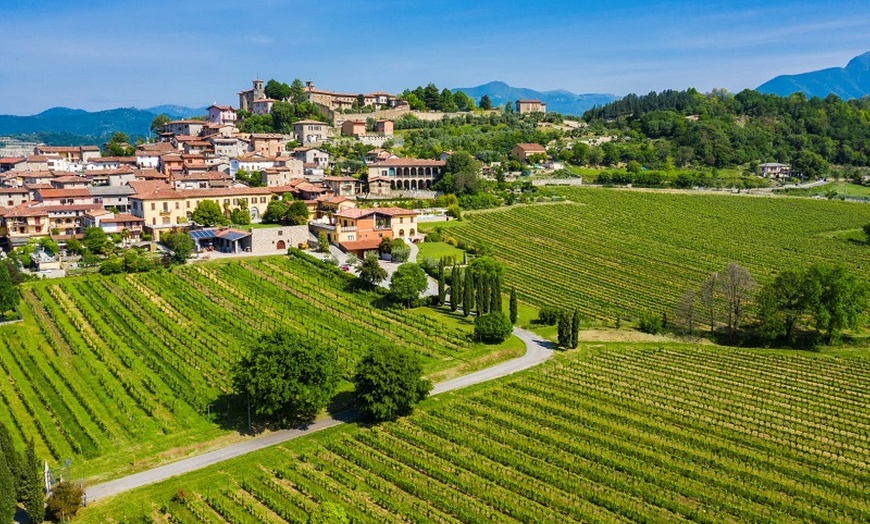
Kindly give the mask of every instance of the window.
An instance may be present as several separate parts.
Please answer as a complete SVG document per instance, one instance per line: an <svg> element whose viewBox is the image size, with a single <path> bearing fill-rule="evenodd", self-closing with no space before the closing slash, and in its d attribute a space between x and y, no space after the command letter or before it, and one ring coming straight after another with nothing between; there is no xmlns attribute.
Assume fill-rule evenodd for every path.
<svg viewBox="0 0 870 524"><path fill-rule="evenodd" d="M186 207L188 210L191 206L189 205L191 204L190 201L186 201Z"/></svg>
<svg viewBox="0 0 870 524"><path fill-rule="evenodd" d="M175 205L175 209L180 209L180 202L177 202L176 200Z"/></svg>
<svg viewBox="0 0 870 524"><path fill-rule="evenodd" d="M156 208L156 204L152 202L151 205L151 209L153 212Z"/></svg>
<svg viewBox="0 0 870 524"><path fill-rule="evenodd" d="M283 230L278 230L277 234L279 235L277 236L283 236Z"/></svg>
<svg viewBox="0 0 870 524"><path fill-rule="evenodd" d="M262 203L266 203L266 197L260 197L260 201L261 205Z"/></svg>

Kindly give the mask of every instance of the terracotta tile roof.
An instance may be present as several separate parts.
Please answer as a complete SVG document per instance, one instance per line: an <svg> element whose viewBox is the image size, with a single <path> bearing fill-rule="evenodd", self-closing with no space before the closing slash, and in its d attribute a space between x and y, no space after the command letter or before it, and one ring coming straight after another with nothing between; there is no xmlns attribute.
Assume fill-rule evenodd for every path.
<svg viewBox="0 0 870 524"><path fill-rule="evenodd" d="M128 183L136 192L131 198L142 200L165 200L191 198L220 198L236 196L267 195L272 194L272 188L260 187L253 188L247 187L210 188L202 189L175 189L167 183L156 181L133 181Z"/></svg>
<svg viewBox="0 0 870 524"><path fill-rule="evenodd" d="M15 194L26 194L30 192L27 189L22 187L0 187L0 194L8 195Z"/></svg>
<svg viewBox="0 0 870 524"><path fill-rule="evenodd" d="M4 158L0 158L0 165L14 165L25 161L26 159L23 157L6 157Z"/></svg>
<svg viewBox="0 0 870 524"><path fill-rule="evenodd" d="M206 109L216 108L222 111L236 111L230 106L218 105L214 104L210 106Z"/></svg>
<svg viewBox="0 0 870 524"><path fill-rule="evenodd" d="M171 151L177 151L177 148L169 142L159 142L155 144L142 144L137 147L137 155L141 152L155 153Z"/></svg>
<svg viewBox="0 0 870 524"><path fill-rule="evenodd" d="M54 188L50 189L39 189L37 192L40 199L71 198L89 198L91 195L87 188L81 188L61 189Z"/></svg>
<svg viewBox="0 0 870 524"><path fill-rule="evenodd" d="M546 148L545 148L539 144L533 143L519 143L515 146L526 152L539 152L546 153Z"/></svg>
<svg viewBox="0 0 870 524"><path fill-rule="evenodd" d="M144 219L133 215L128 213L119 213L110 218L101 220L102 223L113 223L136 222L140 222L144 223Z"/></svg>
<svg viewBox="0 0 870 524"><path fill-rule="evenodd" d="M32 155L28 157L27 158L26 162L47 162L49 158L43 155Z"/></svg>
<svg viewBox="0 0 870 524"><path fill-rule="evenodd" d="M390 159L380 160L369 164L370 167L442 167L446 165L446 160L406 158L388 158Z"/></svg>
<svg viewBox="0 0 870 524"><path fill-rule="evenodd" d="M307 120L303 120L297 121L292 123L292 125L300 125L315 124L327 126L325 125L328 125L324 122L308 119Z"/></svg>
<svg viewBox="0 0 870 524"><path fill-rule="evenodd" d="M88 179L84 177L76 175L63 175L57 176L53 179L53 182L60 183L73 183L77 182L82 183L91 183Z"/></svg>
<svg viewBox="0 0 870 524"><path fill-rule="evenodd" d="M200 120L186 119L182 119L180 120L176 120L168 122L167 125L178 124L194 124L203 125L207 122Z"/></svg>
<svg viewBox="0 0 870 524"><path fill-rule="evenodd" d="M278 133L251 133L249 138L256 139L261 139L270 140L283 139L283 135Z"/></svg>
<svg viewBox="0 0 870 524"><path fill-rule="evenodd" d="M366 250L377 249L381 241L381 238L371 238L369 239L341 242L340 247L346 251Z"/></svg>
<svg viewBox="0 0 870 524"><path fill-rule="evenodd" d="M334 214L334 216L343 218L358 219L373 214L380 214L390 216L405 216L412 215L416 216L418 213L412 210L407 210L402 208L392 207L388 207L384 208L352 208L344 210Z"/></svg>
<svg viewBox="0 0 870 524"><path fill-rule="evenodd" d="M71 212L84 212L102 209L102 205L96 204L60 205L44 205L40 202L26 202L17 206L0 210L0 215L9 218L18 218L44 216L54 213L62 212L66 213Z"/></svg>

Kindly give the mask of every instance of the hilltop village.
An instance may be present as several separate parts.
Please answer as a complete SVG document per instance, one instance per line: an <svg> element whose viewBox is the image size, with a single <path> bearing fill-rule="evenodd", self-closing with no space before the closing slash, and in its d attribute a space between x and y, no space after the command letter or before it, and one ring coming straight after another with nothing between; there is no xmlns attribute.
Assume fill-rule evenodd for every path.
<svg viewBox="0 0 870 524"><path fill-rule="evenodd" d="M0 158L0 243L7 251L48 237L62 246L70 239L81 239L87 227L99 227L108 235L122 235L125 242L159 241L165 231L199 229L192 215L201 201L216 202L226 217L241 210L249 216L242 223L261 223L270 201L283 198L305 202L313 235L325 230L328 240L347 252L362 253L376 246L384 234L413 241L420 237L413 221L417 213L378 204L398 198L433 198L433 185L443 175L449 152L429 159L401 157L390 151L395 141L394 118L413 113L408 102L388 93L350 94L321 90L308 81L304 88L305 101L317 110L317 119L309 118L292 121L289 133L239 131L243 120L271 114L278 99L269 98L263 80L254 80L252 88L238 93L238 107L213 104L204 119L167 120L159 126L153 140L134 145L113 143L103 146L36 146L31 155ZM241 230L230 243L216 233L211 246L222 250L273 253L305 242L309 235L299 228L290 239L280 229ZM378 209L379 224L392 224L383 231L363 231L360 224L376 222L359 219L367 214L356 211L357 198ZM330 152L336 143L342 143L347 150L364 155L353 171L344 168ZM546 112L546 105L536 100L516 101L517 113ZM546 149L538 144L518 144L517 153L522 160L533 154L546 155ZM421 119L440 119L443 113L414 112ZM361 106L369 113L348 112ZM54 262L42 260L44 267L52 267Z"/></svg>

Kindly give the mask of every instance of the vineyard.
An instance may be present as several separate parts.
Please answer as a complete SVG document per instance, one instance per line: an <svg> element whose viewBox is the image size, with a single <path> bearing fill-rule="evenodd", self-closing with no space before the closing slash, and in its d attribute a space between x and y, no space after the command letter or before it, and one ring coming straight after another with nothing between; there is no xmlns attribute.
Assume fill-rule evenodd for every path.
<svg viewBox="0 0 870 524"><path fill-rule="evenodd" d="M107 473L116 476L149 466L158 453L202 442L241 428L243 407L230 393L228 372L244 345L264 331L283 325L337 345L346 378L369 345L383 339L418 350L427 372L438 371L479 354L459 327L446 330L435 319L402 311L374 309L371 304L380 294L344 291L349 279L341 271L307 258L275 257L191 266L136 275L94 276L38 282L22 287L24 323L0 328L0 418L13 432L18 443L34 437L38 454L56 463L72 457L76 474L89 477Z"/></svg>
<svg viewBox="0 0 870 524"><path fill-rule="evenodd" d="M442 399L434 399L410 418L377 427L344 427L299 440L140 490L84 511L83 522L102 522L134 513L159 522L190 523L302 522L319 504L327 501L341 505L353 522L538 522L654 522L688 520L703 523L777 522L856 523L870 520L870 413L865 409L870 395L870 360L687 346L598 346L586 347L508 380Z"/></svg>
<svg viewBox="0 0 870 524"><path fill-rule="evenodd" d="M850 269L870 278L870 247L834 237L833 232L859 229L870 221L870 205L805 199L759 198L574 188L558 190L573 203L522 207L467 215L464 221L452 224L451 235L463 241L490 246L495 257L507 265L506 287L516 286L520 300L539 306L577 307L588 317L611 321L619 314L636 317L644 313L671 312L686 289L695 288L713 271L720 271L732 260L748 268L759 282L765 282L779 269L804 266L817 262L842 262Z"/></svg>

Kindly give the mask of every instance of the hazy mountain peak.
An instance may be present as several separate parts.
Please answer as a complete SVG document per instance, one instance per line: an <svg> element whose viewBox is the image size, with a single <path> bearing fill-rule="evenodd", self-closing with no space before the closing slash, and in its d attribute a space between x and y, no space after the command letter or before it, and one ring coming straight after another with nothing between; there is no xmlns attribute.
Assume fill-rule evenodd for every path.
<svg viewBox="0 0 870 524"><path fill-rule="evenodd" d="M867 96L870 92L870 51L855 57L844 67L835 67L793 75L782 75L774 78L758 87L756 91L786 96L799 91L809 97L815 96L821 98L834 94L845 100Z"/></svg>

